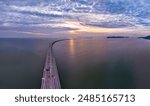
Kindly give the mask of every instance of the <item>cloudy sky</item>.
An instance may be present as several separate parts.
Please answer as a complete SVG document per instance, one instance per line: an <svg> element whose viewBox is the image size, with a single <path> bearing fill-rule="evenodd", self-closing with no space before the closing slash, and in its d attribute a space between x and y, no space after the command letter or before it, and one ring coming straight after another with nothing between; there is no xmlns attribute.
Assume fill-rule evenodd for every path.
<svg viewBox="0 0 150 106"><path fill-rule="evenodd" d="M39 37L44 36L49 36L49 37L57 35L75 35L87 33L94 33L101 34L105 33L107 34L116 33L137 34L141 34L145 35L150 34L150 0L0 0L0 37L9 36L9 37L16 36L35 36Z"/></svg>

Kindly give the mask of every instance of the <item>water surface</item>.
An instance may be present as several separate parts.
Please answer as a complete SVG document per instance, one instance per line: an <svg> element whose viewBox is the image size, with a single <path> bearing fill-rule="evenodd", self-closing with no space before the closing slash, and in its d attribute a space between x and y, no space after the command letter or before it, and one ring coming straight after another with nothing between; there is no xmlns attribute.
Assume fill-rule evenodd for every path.
<svg viewBox="0 0 150 106"><path fill-rule="evenodd" d="M45 59L46 53L48 46L51 41L51 39L30 39L12 38L1 38L0 41L0 88L4 88L2 89L9 88L13 88L17 89L21 88L27 88L25 89L34 88L32 89L40 88L43 69L45 63Z"/></svg>
<svg viewBox="0 0 150 106"><path fill-rule="evenodd" d="M92 39L72 40L68 40L59 42L55 44L53 48L56 59L62 86L64 88L150 88L150 64L149 66L150 60L150 40L147 40L135 38L129 38L121 39L117 38L119 39Z"/></svg>

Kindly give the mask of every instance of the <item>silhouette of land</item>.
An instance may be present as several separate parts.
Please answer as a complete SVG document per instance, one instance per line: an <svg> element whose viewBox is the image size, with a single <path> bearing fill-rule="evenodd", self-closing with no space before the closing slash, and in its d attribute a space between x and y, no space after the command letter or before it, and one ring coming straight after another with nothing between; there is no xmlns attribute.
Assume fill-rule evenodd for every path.
<svg viewBox="0 0 150 106"><path fill-rule="evenodd" d="M127 36L109 36L107 37L108 39L113 38L130 38Z"/></svg>
<svg viewBox="0 0 150 106"><path fill-rule="evenodd" d="M144 37L140 37L138 38L149 39L150 41L150 36L146 36Z"/></svg>

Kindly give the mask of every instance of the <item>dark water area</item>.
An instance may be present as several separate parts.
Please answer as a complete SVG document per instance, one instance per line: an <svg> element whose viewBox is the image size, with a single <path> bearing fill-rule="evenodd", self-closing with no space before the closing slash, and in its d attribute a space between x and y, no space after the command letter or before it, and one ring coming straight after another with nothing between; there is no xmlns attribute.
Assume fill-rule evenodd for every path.
<svg viewBox="0 0 150 106"><path fill-rule="evenodd" d="M51 41L51 39L30 39L12 38L1 38L0 41L0 88L3 89L26 89L37 89L41 87L41 81L43 70L44 65L45 63L45 59L46 53L48 46Z"/></svg>
<svg viewBox="0 0 150 106"><path fill-rule="evenodd" d="M54 53L56 58L57 65L59 72L62 88L104 88L109 89L122 88L120 89L129 88L150 88L150 64L149 66L150 60L150 40L147 40L135 38L128 38L124 39L95 39L69 40L58 42L53 46Z"/></svg>

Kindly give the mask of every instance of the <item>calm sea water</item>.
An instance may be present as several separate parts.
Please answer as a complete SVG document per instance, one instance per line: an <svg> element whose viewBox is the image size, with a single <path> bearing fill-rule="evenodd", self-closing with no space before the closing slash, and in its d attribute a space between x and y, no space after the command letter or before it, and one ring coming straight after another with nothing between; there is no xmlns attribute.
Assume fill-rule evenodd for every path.
<svg viewBox="0 0 150 106"><path fill-rule="evenodd" d="M62 41L55 44L53 48L56 59L59 72L61 81L61 84L63 88L150 88L150 40L147 40L135 38L126 38L124 39L94 39L74 40Z"/></svg>
<svg viewBox="0 0 150 106"><path fill-rule="evenodd" d="M53 48L56 59L60 77L62 87L65 88L150 88L150 40L138 39L134 38L120 39L94 39L74 40L62 41L55 44ZM48 45L53 39L0 39L0 88L40 88L43 69L45 62L45 58Z"/></svg>
<svg viewBox="0 0 150 106"><path fill-rule="evenodd" d="M4 39L0 39L0 88L40 88L43 69L45 62L46 50L47 52L48 45L51 41L51 39L14 39L16 38L10 39L6 39L2 38Z"/></svg>

